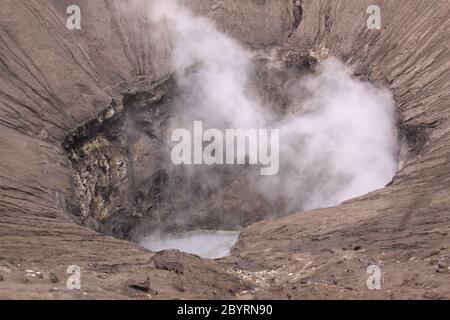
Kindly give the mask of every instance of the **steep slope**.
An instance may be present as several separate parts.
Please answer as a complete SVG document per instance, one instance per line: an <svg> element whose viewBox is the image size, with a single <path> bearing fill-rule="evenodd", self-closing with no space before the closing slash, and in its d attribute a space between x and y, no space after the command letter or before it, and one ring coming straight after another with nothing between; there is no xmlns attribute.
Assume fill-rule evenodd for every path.
<svg viewBox="0 0 450 320"><path fill-rule="evenodd" d="M285 45L284 55L288 59L302 54L320 56L337 55L355 67L356 73L364 75L373 82L387 83L393 90L398 107L399 121L409 155L402 159L402 167L388 187L334 208L298 214L279 220L258 223L244 231L239 244L230 260L245 269L264 270L277 270L273 277L275 291L280 290L294 298L325 297L449 298L450 284L448 275L450 234L449 149L448 84L450 79L449 40L448 36L450 5L442 1L424 4L412 1L380 2L383 25L382 31L369 30L363 26L367 17L363 10L371 3L351 5L347 0L316 4L305 3L302 23ZM369 263L380 265L384 280L381 291L369 292L366 287L366 269Z"/></svg>

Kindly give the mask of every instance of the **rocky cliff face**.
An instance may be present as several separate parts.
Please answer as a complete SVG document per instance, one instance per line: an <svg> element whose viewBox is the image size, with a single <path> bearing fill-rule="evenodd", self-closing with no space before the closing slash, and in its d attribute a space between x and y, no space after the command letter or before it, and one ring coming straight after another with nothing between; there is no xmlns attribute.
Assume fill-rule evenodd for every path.
<svg viewBox="0 0 450 320"><path fill-rule="evenodd" d="M357 74L373 82L388 85L394 92L406 150L401 169L389 186L334 208L317 210L262 222L245 229L230 258L213 262L175 252L152 254L133 244L102 235L76 222L98 229L98 221L90 221L80 202L106 217L122 216L119 211L130 203L113 195L126 194L119 190L110 190L109 206L88 187L94 178L99 190L123 180L130 166L122 151L124 142L117 139L117 133L97 124L122 122L123 96L142 86L146 88L168 75L167 54L163 46L155 46L145 20L130 9L124 11L117 1L75 1L82 9L82 30L65 29L66 9L73 1L29 1L5 0L0 3L0 163L0 280L0 297L9 298L81 298L148 298L149 294L157 298L232 298L241 297L322 298L449 298L450 189L448 85L450 78L448 1L376 1L382 11L382 30L368 30L366 25L368 1L226 1L187 0L183 2L197 13L214 20L219 28L253 49L275 48L282 60L302 66L335 55L354 67ZM367 266L370 262L380 265L384 276L383 290L369 292L365 285ZM83 291L65 290L66 267L78 264L83 272ZM144 293L129 285L149 277L152 291ZM107 223L104 232L126 237L128 230L112 231L112 225ZM78 133L63 150L64 140L74 132ZM41 276L32 277L27 270L39 271ZM148 175L149 179L165 180L163 176ZM94 155L87 161L80 153ZM166 268L175 264L183 268Z"/></svg>
<svg viewBox="0 0 450 320"><path fill-rule="evenodd" d="M136 83L133 87L111 101L111 105L91 120L84 123L64 139L63 145L74 170L75 202L71 203L69 213L79 223L96 231L122 239L137 240L153 231L168 232L198 230L237 230L271 216L286 214L287 210L282 204L272 203L246 185L256 171L247 165L240 168L219 166L191 168L187 179L185 168L172 164L170 157L170 122L183 111L175 106L173 101L180 98L178 93L179 89L173 76L169 76L159 81L148 83ZM281 118L292 105L283 95L283 78L290 69L280 69L274 74L267 66L269 62L265 59L259 58L256 63L252 88L260 93L263 98L277 107L275 111ZM214 184L210 186L204 183L207 178L215 178Z"/></svg>

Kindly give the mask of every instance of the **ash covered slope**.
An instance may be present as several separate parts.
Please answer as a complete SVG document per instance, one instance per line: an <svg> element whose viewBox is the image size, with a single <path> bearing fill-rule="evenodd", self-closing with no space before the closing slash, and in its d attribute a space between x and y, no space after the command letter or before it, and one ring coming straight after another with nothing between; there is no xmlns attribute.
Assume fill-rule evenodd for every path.
<svg viewBox="0 0 450 320"><path fill-rule="evenodd" d="M356 73L364 75L372 81L389 84L394 93L398 108L400 126L404 134L401 168L388 187L334 208L298 214L275 221L261 222L245 230L231 260L244 268L256 270L278 270L267 279L273 288L283 288L283 293L295 298L325 297L352 298L374 297L381 298L449 298L450 286L449 270L450 256L450 216L449 113L449 90L450 70L449 35L445 32L449 27L450 5L443 0L425 4L412 1L380 1L384 29L380 32L368 30L362 27L366 18L362 7L371 3L350 5L348 1L337 1L330 4L306 3L303 8L303 19L298 29L284 45L286 59L291 59L304 54L311 54L320 58L329 55L338 55L356 68ZM369 293L366 288L366 266L374 263L381 267L384 279L382 290Z"/></svg>
<svg viewBox="0 0 450 320"><path fill-rule="evenodd" d="M389 84L395 95L408 150L403 167L389 187L338 207L261 223L246 230L234 255L226 261L214 264L175 253L154 256L130 244L99 235L70 221L65 211L73 195L70 166L59 144L66 134L108 106L112 98L141 77L150 81L159 79L166 71L164 51L149 45L149 29L130 12L118 11L111 1L76 1L82 9L82 31L70 31L65 28L65 10L73 1L46 1L38 2L7 0L0 3L0 134L1 138L0 169L0 273L4 279L0 284L0 297L73 297L84 294L64 291L64 284L60 283L61 291L49 291L56 286L48 278L50 271L65 280L67 265L78 264L85 271L87 295L93 297L146 297L141 293L128 287L126 283L150 277L152 288L159 291L159 297L232 297L248 287L239 283L239 273L231 275L223 270L231 265L246 271L278 270L278 281L273 286L282 297L357 297L365 288L365 267L368 262L381 260L386 267L386 289L369 295L375 297L448 297L450 284L448 279L450 215L449 114L449 24L450 7L447 1L380 1L383 31L367 30L366 23L368 2L356 1L299 1L183 1L197 12L215 20L221 29L252 47L280 46L282 57L295 62L310 54L319 59L329 55L336 55L355 67L358 73L374 81ZM177 261L184 266L183 271L163 270L168 261ZM44 279L30 279L25 274L28 269L44 272ZM273 250L268 259L266 248Z"/></svg>

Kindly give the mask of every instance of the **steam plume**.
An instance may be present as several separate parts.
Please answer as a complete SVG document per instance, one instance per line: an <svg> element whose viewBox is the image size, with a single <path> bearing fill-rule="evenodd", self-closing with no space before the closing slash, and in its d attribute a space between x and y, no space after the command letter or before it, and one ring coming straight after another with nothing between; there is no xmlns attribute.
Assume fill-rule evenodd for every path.
<svg viewBox="0 0 450 320"><path fill-rule="evenodd" d="M291 74L281 90L292 102L292 112L281 115L275 111L278 106L272 105L256 94L251 85L254 67L254 56L236 41L218 30L214 24L205 18L196 16L187 9L170 0L154 1L147 5L140 1L133 3L145 9L153 27L149 31L155 39L167 39L170 45L166 48L170 53L170 70L175 73L180 92L175 102L178 113L171 123L172 128L188 126L195 120L202 120L212 128L279 128L281 133L280 146L280 173L273 177L258 177L252 172L240 175L240 179L245 179L249 189L260 194L272 204L282 204L280 209L288 212L336 205L347 199L361 195L384 186L393 176L397 168L397 156L394 103L389 91L359 80L351 75L351 70L338 60L331 58L321 63L314 74L307 75ZM222 171L198 175L204 188L222 183L217 177ZM192 172L185 175L192 177Z"/></svg>

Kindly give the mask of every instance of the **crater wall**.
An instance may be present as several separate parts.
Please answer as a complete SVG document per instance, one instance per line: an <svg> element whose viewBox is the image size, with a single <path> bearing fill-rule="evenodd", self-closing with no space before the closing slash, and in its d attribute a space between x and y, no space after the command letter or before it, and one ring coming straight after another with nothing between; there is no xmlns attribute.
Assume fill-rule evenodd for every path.
<svg viewBox="0 0 450 320"><path fill-rule="evenodd" d="M130 243L113 239L76 224L68 215L75 196L72 180L72 168L61 146L62 138L109 106L113 98L124 91L133 89L138 81L155 81L167 74L167 51L151 45L146 22L132 13L117 9L117 2L103 0L47 1L3 0L0 6L0 272L5 280L0 283L0 298L75 297L84 293L50 290L56 285L49 281L51 272L64 279L67 265L79 264L84 272L86 281L85 294L92 297L144 297L126 284L149 276L160 297L235 298L247 289L258 287L252 279L253 272L263 272L265 281L272 284L272 290L263 285L255 295L314 298L321 297L360 297L367 264L376 261L383 264L387 279L384 291L363 293L367 297L449 298L449 264L450 195L449 94L450 66L449 51L450 7L448 1L318 1L267 0L263 1L185 1L193 10L214 20L221 29L254 49L277 48L282 59L296 61L310 57L322 59L330 55L337 56L355 68L356 73L374 82L388 85L394 93L407 147L414 151L388 187L330 209L325 209L260 223L245 230L232 256L224 261L212 262L177 253L154 255ZM72 31L65 28L66 8L75 3L82 7L82 30ZM378 4L382 11L382 30L367 30L367 8L368 4ZM166 262L177 261L185 266L182 273L160 268ZM25 269L39 270L45 274L44 279L26 280ZM271 279L273 269L277 274L277 281ZM242 283L242 273L251 275Z"/></svg>

